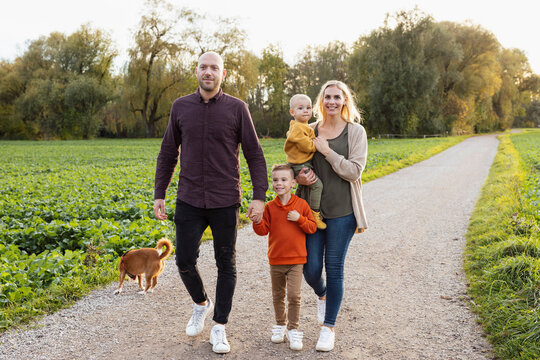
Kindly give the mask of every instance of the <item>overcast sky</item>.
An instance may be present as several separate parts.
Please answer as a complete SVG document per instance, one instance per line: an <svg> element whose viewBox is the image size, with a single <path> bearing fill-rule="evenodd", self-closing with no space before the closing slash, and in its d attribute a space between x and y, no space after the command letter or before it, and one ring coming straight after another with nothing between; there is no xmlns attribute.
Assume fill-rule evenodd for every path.
<svg viewBox="0 0 540 360"><path fill-rule="evenodd" d="M383 25L386 14L402 10L411 10L417 5L420 10L433 17L437 21L471 22L493 32L504 48L520 48L527 56L534 72L540 73L539 19L540 1L526 0L501 1L497 0L373 0L369 1L355 0L332 1L328 0L273 0L269 1L247 0L213 0L193 1L171 0L180 7L186 6L211 16L238 17L241 26L248 32L248 49L261 56L261 50L271 44L279 44L283 50L285 60L291 64L295 62L298 53L308 45L324 45L337 40L351 44L360 37ZM144 0L0 0L0 59L11 60L25 51L27 41L58 31L69 34L77 30L85 22L109 32L120 52L120 59L126 59L126 49L131 46L132 34L141 17Z"/></svg>

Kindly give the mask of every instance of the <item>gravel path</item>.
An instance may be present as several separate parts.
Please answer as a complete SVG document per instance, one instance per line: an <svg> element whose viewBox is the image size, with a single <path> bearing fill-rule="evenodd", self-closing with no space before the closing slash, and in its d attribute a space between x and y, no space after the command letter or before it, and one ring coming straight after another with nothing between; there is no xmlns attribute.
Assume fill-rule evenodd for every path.
<svg viewBox="0 0 540 360"><path fill-rule="evenodd" d="M356 235L351 244L346 263L345 296L336 329L336 347L331 353L319 353L314 350L318 335L315 296L304 282L303 289L303 304L300 324L304 334L304 351L298 352L289 351L287 344L271 344L269 330L274 322L266 252L266 238L256 236L249 227L240 230L238 238L238 283L227 333L233 351L226 355L214 355L207 340L212 323L208 318L203 334L189 339L183 331L191 313L190 299L180 280L174 261L168 261L154 294L138 295L135 282L126 283L122 295L112 295L117 283L93 292L70 308L45 317L24 330L6 332L0 338L0 359L212 359L222 357L240 359L289 359L296 358L353 359L492 359L490 348L467 305L466 282L462 268L463 252L468 221L499 144L494 135L471 138L425 161L364 185L364 193L370 229L363 234ZM211 243L201 247L200 267L209 295L213 296L215 289L215 268Z"/></svg>

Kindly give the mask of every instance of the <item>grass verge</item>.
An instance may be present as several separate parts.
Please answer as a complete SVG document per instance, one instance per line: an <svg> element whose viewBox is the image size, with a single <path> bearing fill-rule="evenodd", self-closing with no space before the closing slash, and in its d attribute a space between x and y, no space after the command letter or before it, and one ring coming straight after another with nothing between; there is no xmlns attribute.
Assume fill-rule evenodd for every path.
<svg viewBox="0 0 540 360"><path fill-rule="evenodd" d="M540 357L540 234L538 225L540 216L538 198L539 192L540 132L528 132L521 134L499 136L500 145L489 175L472 216L467 235L465 267L470 286L470 293L473 298L473 310L479 314L481 323L494 347L495 354L502 359L535 359Z"/></svg>

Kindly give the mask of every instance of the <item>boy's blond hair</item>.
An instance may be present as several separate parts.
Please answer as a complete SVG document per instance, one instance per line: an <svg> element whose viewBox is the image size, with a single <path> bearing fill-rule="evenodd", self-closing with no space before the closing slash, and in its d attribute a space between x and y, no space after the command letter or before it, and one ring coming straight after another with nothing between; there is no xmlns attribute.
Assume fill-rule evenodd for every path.
<svg viewBox="0 0 540 360"><path fill-rule="evenodd" d="M303 94L296 94L292 96L289 103L290 107L290 109L293 109L293 107L296 101L300 99L305 99L309 101L310 105L312 104L311 100L307 95Z"/></svg>
<svg viewBox="0 0 540 360"><path fill-rule="evenodd" d="M274 164L272 168L272 173L283 170L287 171L287 170L291 172L292 176L292 179L294 179L294 171L292 167L288 164Z"/></svg>

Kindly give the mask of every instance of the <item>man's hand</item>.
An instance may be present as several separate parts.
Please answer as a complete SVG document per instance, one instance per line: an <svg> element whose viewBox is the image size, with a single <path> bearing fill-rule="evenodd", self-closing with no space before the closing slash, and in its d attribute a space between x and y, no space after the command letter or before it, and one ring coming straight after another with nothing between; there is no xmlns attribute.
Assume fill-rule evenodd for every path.
<svg viewBox="0 0 540 360"><path fill-rule="evenodd" d="M246 215L250 220L257 224L261 222L263 214L264 208L264 201L260 200L253 200L250 204Z"/></svg>
<svg viewBox="0 0 540 360"><path fill-rule="evenodd" d="M165 213L165 200L163 199L155 199L154 204L154 213L157 219L160 220L164 220L168 217L167 216Z"/></svg>
<svg viewBox="0 0 540 360"><path fill-rule="evenodd" d="M293 211L289 211L287 215L287 219L290 221L296 222L300 218L300 214L295 210L291 210Z"/></svg>
<svg viewBox="0 0 540 360"><path fill-rule="evenodd" d="M308 186L313 184L317 181L317 177L313 171L311 169L307 168L302 168L298 175L297 174L296 180L298 184Z"/></svg>

